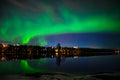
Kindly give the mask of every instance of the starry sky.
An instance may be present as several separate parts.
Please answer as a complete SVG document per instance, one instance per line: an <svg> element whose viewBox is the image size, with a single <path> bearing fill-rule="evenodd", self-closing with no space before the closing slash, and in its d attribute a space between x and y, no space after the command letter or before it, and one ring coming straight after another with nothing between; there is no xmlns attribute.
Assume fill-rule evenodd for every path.
<svg viewBox="0 0 120 80"><path fill-rule="evenodd" d="M70 46L70 47L75 45L81 47L102 48L116 48L120 49L120 4L119 0L0 0L0 42L3 42L12 44L16 43L25 44L37 45L46 46L56 46L57 43L61 43L62 46Z"/></svg>

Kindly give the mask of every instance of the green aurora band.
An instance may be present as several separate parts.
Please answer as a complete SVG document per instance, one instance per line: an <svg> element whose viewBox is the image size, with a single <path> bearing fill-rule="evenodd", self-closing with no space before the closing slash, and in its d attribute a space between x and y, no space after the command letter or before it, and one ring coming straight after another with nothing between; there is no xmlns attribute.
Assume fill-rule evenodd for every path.
<svg viewBox="0 0 120 80"><path fill-rule="evenodd" d="M82 33L105 32L118 32L120 24L120 22L117 21L111 18L104 15L99 15L92 17L88 17L84 19L82 19L74 13L68 9L66 8L65 8L60 11L63 18L59 20L56 20L50 16L52 15L48 13L46 13L38 15L37 14L34 18L30 17L24 17L19 14L21 13L15 12L14 11L14 16L11 18L7 17L7 16L1 21L0 26L2 26L0 30L0 36L2 36L2 40L13 42L14 42L15 39L19 38L19 42L21 42L23 44L27 44L33 38L37 36L44 36L60 34L71 33ZM39 40L40 45L46 45L47 43L44 38Z"/></svg>

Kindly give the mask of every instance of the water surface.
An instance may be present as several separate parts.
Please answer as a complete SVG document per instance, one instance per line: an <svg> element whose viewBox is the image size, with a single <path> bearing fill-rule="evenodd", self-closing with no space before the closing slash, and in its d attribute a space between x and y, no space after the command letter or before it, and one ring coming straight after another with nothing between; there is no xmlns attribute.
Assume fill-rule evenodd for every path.
<svg viewBox="0 0 120 80"><path fill-rule="evenodd" d="M120 56L118 55L108 55L110 56L106 55L108 56L93 56L87 57L71 58L73 57L65 58L43 58L31 60L20 60L8 61L0 62L0 74L3 75L9 74L7 75L13 74L17 74L34 73L38 72L43 73L45 73L60 72L73 74L77 75L86 73L87 74L96 73L113 72L120 72Z"/></svg>

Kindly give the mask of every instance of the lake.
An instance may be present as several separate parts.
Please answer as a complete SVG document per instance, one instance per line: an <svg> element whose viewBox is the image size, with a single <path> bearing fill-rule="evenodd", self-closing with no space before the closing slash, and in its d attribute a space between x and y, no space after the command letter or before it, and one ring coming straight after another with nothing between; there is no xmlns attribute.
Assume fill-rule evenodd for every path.
<svg viewBox="0 0 120 80"><path fill-rule="evenodd" d="M97 56L81 57L76 58L78 57L71 58L73 57L65 58L66 57L58 58L43 58L31 60L16 60L0 62L0 74L2 75L17 74L34 73L38 72L43 73L61 72L77 75L88 74L98 73L109 72L120 72L120 55L108 55L104 56Z"/></svg>

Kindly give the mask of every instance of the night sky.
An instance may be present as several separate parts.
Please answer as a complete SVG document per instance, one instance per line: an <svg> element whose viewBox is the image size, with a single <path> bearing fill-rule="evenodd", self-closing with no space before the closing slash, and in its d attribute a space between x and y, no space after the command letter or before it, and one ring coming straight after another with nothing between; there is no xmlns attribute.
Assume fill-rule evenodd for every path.
<svg viewBox="0 0 120 80"><path fill-rule="evenodd" d="M13 43L28 44L46 46L56 46L57 43L61 43L62 46L70 46L70 47L75 45L81 47L102 48L116 48L120 49L120 4L119 0L0 0L0 42L3 42L13 44Z"/></svg>

